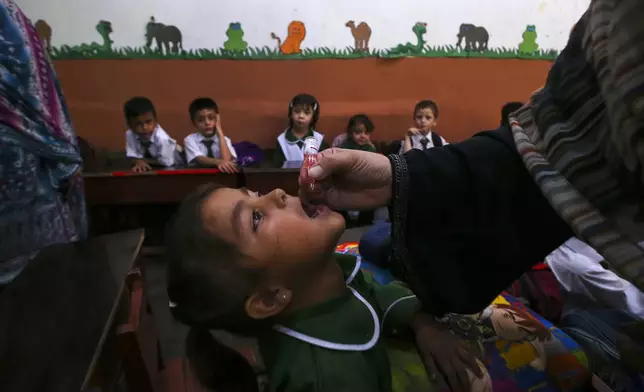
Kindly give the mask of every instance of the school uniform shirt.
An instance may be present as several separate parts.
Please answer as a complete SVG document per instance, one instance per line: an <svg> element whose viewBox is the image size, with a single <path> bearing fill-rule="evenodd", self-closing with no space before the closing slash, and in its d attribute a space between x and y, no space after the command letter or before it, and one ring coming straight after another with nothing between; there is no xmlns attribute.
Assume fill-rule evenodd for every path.
<svg viewBox="0 0 644 392"><path fill-rule="evenodd" d="M644 294L632 284L626 281L613 272L604 268L601 264L603 257L587 244L573 237L546 257L546 262L559 282L564 294L564 313L573 309L587 309L602 306L623 311L638 319L644 320Z"/></svg>
<svg viewBox="0 0 644 392"><path fill-rule="evenodd" d="M435 132L430 132L426 135L419 134L411 136L411 143L412 149L424 150L435 147L433 139L435 137L439 137L443 145L448 145L447 141ZM400 149L399 153L402 154L404 147L404 141L403 139ZM436 136L432 136L433 133Z"/></svg>
<svg viewBox="0 0 644 392"><path fill-rule="evenodd" d="M347 133L341 133L334 138L332 142L332 147L340 147L347 139Z"/></svg>
<svg viewBox="0 0 644 392"><path fill-rule="evenodd" d="M177 145L176 141L167 134L161 126L157 126L152 135L148 144L140 139L130 128L126 132L126 156L129 158L141 159L150 158L156 159L160 165L167 167L175 165L178 161Z"/></svg>
<svg viewBox="0 0 644 392"><path fill-rule="evenodd" d="M359 150L361 151L376 152L376 147L371 144L360 145L350 138L348 138L338 147L345 149Z"/></svg>
<svg viewBox="0 0 644 392"><path fill-rule="evenodd" d="M315 137L320 145L319 152L329 147L324 140L324 135L314 130L310 130L304 137L298 138L294 135L290 127L277 137L277 143L273 158L274 163L277 165L281 165L286 161L304 161L304 155L303 150L304 144L304 140L309 137Z"/></svg>
<svg viewBox="0 0 644 392"><path fill-rule="evenodd" d="M422 302L425 311L438 317L447 312L466 314L477 313L490 304L497 295L574 234L568 225L551 206L524 165L516 147L512 131L501 128L493 131L481 132L464 141L445 148L434 148L424 151L414 149L404 154L389 155L393 171L391 206L390 205L392 253L390 268L398 278L406 282Z"/></svg>
<svg viewBox="0 0 644 392"><path fill-rule="evenodd" d="M209 138L204 137L203 135L197 132L189 135L184 140L184 146L187 164L193 164L195 159L200 156L208 156L209 154L207 144L212 143L210 148L212 152L212 158L221 159L221 152L219 144L219 138L216 134ZM236 159L237 155L231 141L227 136L225 140L232 157Z"/></svg>
<svg viewBox="0 0 644 392"><path fill-rule="evenodd" d="M383 286L377 283L372 276L360 271L360 259L353 256L337 254L336 258L344 273L347 289L343 295L320 304L288 315L282 324L274 326L272 331L259 339L259 348L267 369L271 391L386 392L392 391L392 376L384 336L406 328L414 313L419 310L419 302L410 290L400 283L392 283Z"/></svg>

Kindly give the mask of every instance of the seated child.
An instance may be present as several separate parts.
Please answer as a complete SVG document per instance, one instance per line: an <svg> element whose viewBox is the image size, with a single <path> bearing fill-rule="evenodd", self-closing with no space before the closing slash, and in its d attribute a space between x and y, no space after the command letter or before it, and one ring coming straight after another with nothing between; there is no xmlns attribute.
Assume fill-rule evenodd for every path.
<svg viewBox="0 0 644 392"><path fill-rule="evenodd" d="M298 198L288 196L279 189L263 197L244 189L231 189L207 183L185 199L170 227L167 244L168 258L168 291L173 313L178 320L200 330L222 329L237 334L256 337L272 391L392 391L392 372L383 337L387 334L414 332L422 358L429 358L428 346L440 347L442 358L449 357L449 363L464 365L455 369L461 380L487 380L489 386L489 377L479 379L465 367L471 367L479 376L485 371L473 357L470 361L463 360L467 352L459 339L435 326L432 318L419 311L419 300L399 282L381 286L370 276L360 270L359 258L334 254L334 248L344 230L344 221L340 215L324 207L304 207ZM191 366L204 386L219 391L212 375L202 374L216 371L199 360L217 357L201 351L213 343L193 341L187 349ZM212 335L201 333L200 337L212 340ZM426 383L428 377L421 371Z"/></svg>
<svg viewBox="0 0 644 392"><path fill-rule="evenodd" d="M273 162L280 167L285 161L303 161L304 157L303 151L304 141L307 137L315 137L320 144L319 152L328 147L324 140L324 135L316 131L316 124L319 118L320 107L315 97L307 94L301 94L294 97L289 104L289 109L288 113L289 121L289 126L283 133L278 136L276 149L273 158Z"/></svg>
<svg viewBox="0 0 644 392"><path fill-rule="evenodd" d="M132 170L136 172L142 172L151 170L151 165L155 165L169 167L178 163L179 158L176 141L169 136L157 122L156 110L153 104L148 98L142 97L135 97L124 103L124 113L127 125L129 129L126 132L126 156L134 161Z"/></svg>
<svg viewBox="0 0 644 392"><path fill-rule="evenodd" d="M215 167L225 173L234 173L238 171L235 161L237 157L236 152L229 138L225 136L221 125L221 121L218 107L214 100L207 98L197 98L189 105L189 112L192 122L196 128L196 132L187 136L184 140L184 144L186 156L186 160L188 164L204 167Z"/></svg>
<svg viewBox="0 0 644 392"><path fill-rule="evenodd" d="M340 148L376 152L376 148L370 139L371 135L375 128L368 116L364 114L358 114L350 118L347 128L347 136L344 142L340 146Z"/></svg>
<svg viewBox="0 0 644 392"><path fill-rule="evenodd" d="M438 106L434 101L428 100L424 100L417 103L414 109L414 118L415 126L408 129L400 149L400 153L405 153L413 148L424 150L434 147L438 147L448 144L444 139L433 130L437 123L438 119Z"/></svg>

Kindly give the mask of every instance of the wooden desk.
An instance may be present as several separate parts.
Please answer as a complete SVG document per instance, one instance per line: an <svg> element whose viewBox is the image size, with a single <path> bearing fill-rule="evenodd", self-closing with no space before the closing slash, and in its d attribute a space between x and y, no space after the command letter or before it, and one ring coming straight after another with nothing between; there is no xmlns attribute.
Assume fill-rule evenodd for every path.
<svg viewBox="0 0 644 392"><path fill-rule="evenodd" d="M198 186L205 183L214 182L230 187L237 188L243 181L243 173L234 175L222 173L215 169L167 169L142 173L134 173L130 171L83 173L86 199L89 205L118 205L178 203Z"/></svg>
<svg viewBox="0 0 644 392"><path fill-rule="evenodd" d="M126 274L133 266L143 240L142 229L97 238L88 241L49 247L41 251L19 276L0 293L0 392L29 392L33 391L66 392L80 391L89 379L89 369L93 368L100 356L103 344L109 335L124 288Z"/></svg>
<svg viewBox="0 0 644 392"><path fill-rule="evenodd" d="M260 192L264 194L268 193L277 188L284 190L289 195L297 196L299 189L298 180L300 168L276 168L268 166L255 168L251 167L243 169L245 181L245 186L250 190Z"/></svg>

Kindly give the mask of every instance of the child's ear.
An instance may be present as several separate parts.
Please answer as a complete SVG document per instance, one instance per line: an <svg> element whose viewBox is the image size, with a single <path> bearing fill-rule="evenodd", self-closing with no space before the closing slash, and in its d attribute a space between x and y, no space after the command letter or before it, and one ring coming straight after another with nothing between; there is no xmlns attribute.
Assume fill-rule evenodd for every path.
<svg viewBox="0 0 644 392"><path fill-rule="evenodd" d="M245 310L249 317L256 319L264 319L279 314L291 303L292 297L292 292L282 286L271 286L273 287L264 288L250 295L245 304Z"/></svg>

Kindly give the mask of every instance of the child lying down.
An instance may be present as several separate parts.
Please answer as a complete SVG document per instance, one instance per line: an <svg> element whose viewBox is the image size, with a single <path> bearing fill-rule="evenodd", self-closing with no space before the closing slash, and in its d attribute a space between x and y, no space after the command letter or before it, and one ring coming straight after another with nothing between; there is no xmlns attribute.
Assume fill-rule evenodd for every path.
<svg viewBox="0 0 644 392"><path fill-rule="evenodd" d="M402 335L414 331L419 344L435 339L431 318L419 311L418 299L404 286L397 283L381 286L360 270L356 257L335 255L334 248L344 229L344 220L341 215L322 207L305 209L299 199L277 190L263 196L244 189L223 188L213 184L201 187L183 202L170 229L168 239L169 268L168 293L174 305L173 311L179 320L191 326L226 330L233 333L256 337L269 375L271 391L392 391L391 372L383 337L396 333ZM460 341L448 337L441 344L451 359L453 353L470 359ZM477 378L459 369L454 371L455 377ZM469 379L454 381L467 385ZM469 364L479 372L477 363Z"/></svg>
<svg viewBox="0 0 644 392"><path fill-rule="evenodd" d="M271 391L384 391L447 390L447 384L455 391L492 391L492 383L484 365L473 356L465 343L420 309L419 302L410 290L399 282L381 285L360 269L359 259L352 256L335 254L334 249L345 227L342 216L322 206L309 207L278 189L265 196L243 189L233 189L208 183L183 200L168 233L168 291L175 317L195 330L223 330L240 335L255 337L268 374ZM392 377L391 360L400 361L412 362L403 381ZM217 378L196 370L199 381L208 389L218 390ZM192 369L205 369L198 362L209 356L188 351ZM212 345L207 342L192 342L201 351ZM418 351L405 349L403 344L415 341ZM447 382L431 382L441 372ZM212 339L211 334L194 335ZM423 370L423 362L430 377Z"/></svg>

